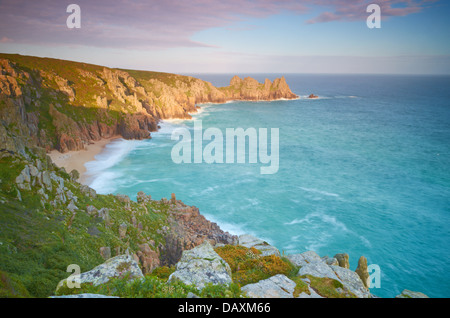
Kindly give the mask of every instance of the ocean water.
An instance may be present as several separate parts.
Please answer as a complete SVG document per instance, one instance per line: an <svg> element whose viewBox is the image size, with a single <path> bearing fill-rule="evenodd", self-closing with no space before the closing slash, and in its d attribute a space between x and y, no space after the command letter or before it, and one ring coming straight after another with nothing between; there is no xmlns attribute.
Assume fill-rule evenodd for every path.
<svg viewBox="0 0 450 318"><path fill-rule="evenodd" d="M286 253L296 253L313 250L322 256L349 253L351 270L355 270L360 256L366 256L369 264L377 264L381 271L381 288L372 288L371 293L383 297L394 297L404 289L424 292L431 297L450 297L450 267L447 256L450 244L450 89L450 77L354 75L286 75L291 90L302 97L315 93L320 99L265 102L236 102L218 105L205 105L193 120L202 120L203 128L216 127L224 133L226 128L279 128L279 172L271 175L260 175L261 164L174 164L170 153L176 141L171 140L172 131L178 127L193 128L194 121L165 121L151 140L139 141L118 140L109 144L97 160L86 164L91 186L101 193L123 193L135 199L138 191L143 191L155 198L170 197L172 192L187 204L197 206L203 215L233 234L249 233L264 239ZM197 75L219 86L227 85L231 75ZM260 81L267 77L273 80L277 75L249 74Z"/></svg>

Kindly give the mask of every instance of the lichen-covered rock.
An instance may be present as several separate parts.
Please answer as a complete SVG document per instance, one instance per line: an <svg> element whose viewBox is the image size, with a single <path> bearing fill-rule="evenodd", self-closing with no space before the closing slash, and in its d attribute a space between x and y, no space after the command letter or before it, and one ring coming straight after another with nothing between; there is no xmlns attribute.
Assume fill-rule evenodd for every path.
<svg viewBox="0 0 450 318"><path fill-rule="evenodd" d="M214 285L221 284L228 284L232 283L231 272L230 266L216 253L211 245L207 240L204 243L190 250L183 251L181 259L176 265L176 271L170 275L168 282L169 281L179 280L188 285L195 285L197 288L202 289L210 282Z"/></svg>
<svg viewBox="0 0 450 318"><path fill-rule="evenodd" d="M266 242L260 239L248 234L244 234L239 236L238 240L238 244L244 246L248 248L252 248L252 247L260 251L262 256L266 256L271 255L279 256L281 255L278 249L272 246Z"/></svg>
<svg viewBox="0 0 450 318"><path fill-rule="evenodd" d="M309 251L299 254L295 254L287 255L286 257L296 266L304 266L310 263L320 262L324 262L323 261L318 254L313 251Z"/></svg>
<svg viewBox="0 0 450 318"><path fill-rule="evenodd" d="M336 266L332 265L331 268L337 276L339 281L344 285L344 287L354 294L357 298L370 298L371 296L370 292L364 285L357 273L354 272L349 269L344 268L340 266Z"/></svg>
<svg viewBox="0 0 450 318"><path fill-rule="evenodd" d="M411 291L406 289L404 290L403 290L401 294L398 295L394 298L429 298L428 296L420 292Z"/></svg>
<svg viewBox="0 0 450 318"><path fill-rule="evenodd" d="M132 257L128 255L120 255L113 258L111 258L104 263L87 272L83 273L79 275L74 275L69 278L71 282L83 284L84 283L91 283L95 286L107 283L111 278L116 277L121 277L125 275L125 274L129 274L129 278L132 279L143 278L144 276L136 261ZM60 281L57 287L56 291L58 291L62 286L67 285L68 278Z"/></svg>
<svg viewBox="0 0 450 318"><path fill-rule="evenodd" d="M284 275L279 274L253 284L249 284L242 287L241 290L246 293L246 297L257 298L293 298L294 291L296 286L296 283Z"/></svg>

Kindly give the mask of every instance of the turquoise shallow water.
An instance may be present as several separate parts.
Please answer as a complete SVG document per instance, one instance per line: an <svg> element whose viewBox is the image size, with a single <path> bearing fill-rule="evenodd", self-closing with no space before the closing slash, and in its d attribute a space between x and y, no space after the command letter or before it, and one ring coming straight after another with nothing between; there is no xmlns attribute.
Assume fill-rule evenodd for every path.
<svg viewBox="0 0 450 318"><path fill-rule="evenodd" d="M450 241L450 83L450 77L341 75L287 75L286 79L293 91L302 96L314 93L322 97L317 100L305 100L266 102L241 102L205 106L195 119L202 120L203 128L216 127L225 132L225 128L280 128L279 172L272 175L260 175L261 164L174 164L170 155L175 142L170 139L173 129L182 126L192 129L194 121L172 121L162 123L162 128L150 141L117 141L109 144L104 152L87 165L91 186L101 193L124 193L135 199L137 191L144 191L157 199L169 196L173 192L185 203L199 207L202 214L234 234L251 233L268 241L283 251L291 253L313 250L322 256L345 252L350 255L350 267L354 270L361 255L366 256L369 264L378 264L381 270L381 288L372 289L373 294L384 297L393 297L405 289L421 291L432 297L450 297L450 281L447 277L450 267L446 257ZM198 77L220 86L227 85L231 75L202 75ZM266 75L251 75L262 82ZM268 75L272 80L277 75Z"/></svg>

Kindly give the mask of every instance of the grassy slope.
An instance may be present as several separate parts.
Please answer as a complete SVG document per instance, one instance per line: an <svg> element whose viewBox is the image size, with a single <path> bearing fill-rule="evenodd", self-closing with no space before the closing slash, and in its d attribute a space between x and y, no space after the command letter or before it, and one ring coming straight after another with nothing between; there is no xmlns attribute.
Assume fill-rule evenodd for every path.
<svg viewBox="0 0 450 318"><path fill-rule="evenodd" d="M70 181L68 175L56 169L57 174L65 179L65 186L77 196L79 209L75 216L62 205L55 207L48 203L56 194L56 183L54 182L53 190L49 195L49 199L42 205L41 196L36 193L38 188L34 186L30 191L20 190L22 201L17 200L17 188L14 181L26 163L20 159L8 156L0 159L0 201L1 205L0 220L0 270L3 276L19 283L26 289L27 293L17 293L15 296L26 296L29 292L31 296L44 297L52 294L58 282L69 275L66 271L68 264L79 264L82 271L87 271L103 262L98 250L103 246L122 247L123 252L128 246L132 250L137 250L139 244L151 239L158 243L163 241L162 236L156 231L166 224L167 204L154 201L146 206L149 213L144 213L144 208L136 203L132 202L132 212L126 209L123 204L113 195L99 195L94 199L81 193L78 184ZM102 219L90 216L80 207L92 205L98 208L108 207L113 224L107 225ZM124 240L118 237L118 226L122 223L127 223L129 229ZM143 226L142 232L131 226L131 217L132 213ZM0 295L14 296L12 291L5 288Z"/></svg>

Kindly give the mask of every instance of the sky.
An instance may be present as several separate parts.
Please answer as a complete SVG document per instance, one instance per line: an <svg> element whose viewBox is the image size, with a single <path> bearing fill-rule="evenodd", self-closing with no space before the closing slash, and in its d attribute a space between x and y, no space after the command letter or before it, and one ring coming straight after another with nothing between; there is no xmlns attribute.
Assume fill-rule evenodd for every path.
<svg viewBox="0 0 450 318"><path fill-rule="evenodd" d="M64 59L120 68L161 71L183 74L194 73L379 73L386 74L450 74L450 1L442 0L253 0L118 0L114 1L98 0L94 1L78 0L0 0L0 52ZM366 22L371 13L366 11L369 4L379 4L381 17L381 28L369 28ZM67 12L68 4L76 3L81 9L80 28L68 28L66 21L72 12Z"/></svg>

